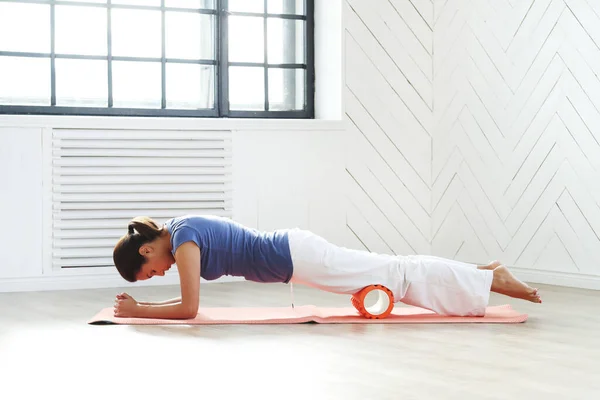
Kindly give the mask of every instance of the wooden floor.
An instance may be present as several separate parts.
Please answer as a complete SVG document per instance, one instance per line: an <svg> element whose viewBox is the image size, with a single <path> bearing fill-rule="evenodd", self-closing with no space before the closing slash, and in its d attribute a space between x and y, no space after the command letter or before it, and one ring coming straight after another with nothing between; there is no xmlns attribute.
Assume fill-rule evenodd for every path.
<svg viewBox="0 0 600 400"><path fill-rule="evenodd" d="M56 396L60 399L322 399L600 399L600 292L541 286L544 304L538 305L492 296L492 305L509 303L531 316L527 323L512 325L333 325L177 326L90 326L85 321L102 308L111 306L118 289L0 294L0 398L10 400ZM202 287L201 304L205 306L281 306L290 304L287 285L262 285L244 282L208 284ZM349 305L349 298L295 286L296 304ZM125 288L138 300L156 300L178 296L176 287Z"/></svg>

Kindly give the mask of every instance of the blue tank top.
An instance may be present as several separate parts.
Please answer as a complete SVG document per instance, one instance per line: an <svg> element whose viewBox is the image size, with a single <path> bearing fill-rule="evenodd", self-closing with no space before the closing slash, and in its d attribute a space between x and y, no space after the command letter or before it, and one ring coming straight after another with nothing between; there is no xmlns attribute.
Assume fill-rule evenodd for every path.
<svg viewBox="0 0 600 400"><path fill-rule="evenodd" d="M250 281L269 283L279 282L288 283L292 276L293 268L288 239L287 231L260 232L223 217L187 215L168 220L165 225L171 235L172 254L174 255L178 247L185 242L192 241L199 247L201 254L201 277L207 280L214 280L224 275L243 277Z"/></svg>

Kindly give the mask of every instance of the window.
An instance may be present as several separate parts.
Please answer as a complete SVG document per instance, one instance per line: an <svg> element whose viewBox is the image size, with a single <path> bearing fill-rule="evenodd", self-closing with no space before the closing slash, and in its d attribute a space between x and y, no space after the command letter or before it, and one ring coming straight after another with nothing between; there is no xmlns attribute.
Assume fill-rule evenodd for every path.
<svg viewBox="0 0 600 400"><path fill-rule="evenodd" d="M37 114L218 117L314 118L314 61L313 0L80 0L76 1L42 0L0 0L0 114Z"/></svg>

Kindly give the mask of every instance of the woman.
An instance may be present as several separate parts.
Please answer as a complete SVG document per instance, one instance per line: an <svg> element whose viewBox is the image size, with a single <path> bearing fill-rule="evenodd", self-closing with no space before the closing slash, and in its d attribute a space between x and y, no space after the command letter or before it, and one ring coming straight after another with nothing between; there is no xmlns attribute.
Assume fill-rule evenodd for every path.
<svg viewBox="0 0 600 400"><path fill-rule="evenodd" d="M194 318L198 312L200 279L213 280L225 275L241 276L250 281L268 283L298 283L330 292L351 295L372 284L380 284L392 290L395 301L431 310L441 315L460 316L484 316L491 291L541 304L538 291L515 278L506 267L497 262L482 267L432 256L393 256L341 248L306 230L294 229L260 232L223 217L189 215L168 220L161 228L148 217L136 217L129 224L127 234L120 239L114 249L113 258L116 268L125 280L135 282L163 275L176 262L180 278L181 297L158 303L137 302L125 293L118 295L115 302L115 317L182 319Z"/></svg>

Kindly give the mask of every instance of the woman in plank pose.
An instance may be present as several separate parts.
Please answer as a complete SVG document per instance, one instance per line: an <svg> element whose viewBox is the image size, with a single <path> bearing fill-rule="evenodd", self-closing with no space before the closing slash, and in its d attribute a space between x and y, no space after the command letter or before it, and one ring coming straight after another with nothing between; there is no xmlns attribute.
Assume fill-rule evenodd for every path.
<svg viewBox="0 0 600 400"><path fill-rule="evenodd" d="M223 217L188 215L171 219L161 227L148 217L136 217L130 221L127 233L116 244L113 255L114 264L122 277L130 283L164 275L173 264L177 265L180 278L181 297L158 303L138 302L125 293L116 296L114 309L116 317L130 317L172 319L194 318L198 312L200 279L213 280L225 275L242 277L250 281L266 283L295 283L335 293L351 295L370 285L379 284L391 290L395 301L431 310L441 315L456 316L484 316L491 291L541 304L538 291L517 279L506 267L497 262L479 266L437 257L423 255L395 256L355 250L339 247L306 230L288 229L271 232L260 232Z"/></svg>

